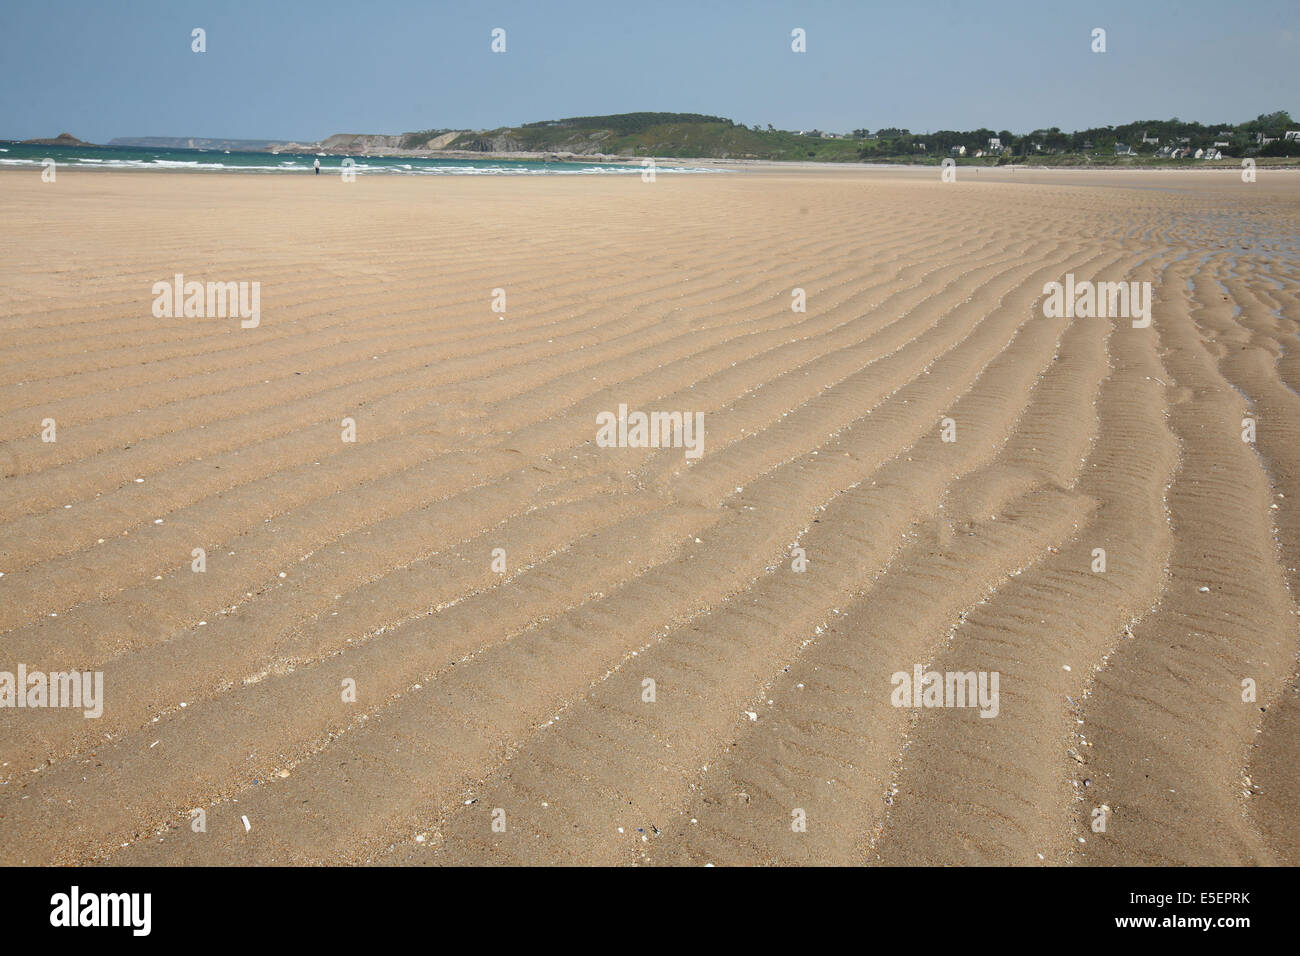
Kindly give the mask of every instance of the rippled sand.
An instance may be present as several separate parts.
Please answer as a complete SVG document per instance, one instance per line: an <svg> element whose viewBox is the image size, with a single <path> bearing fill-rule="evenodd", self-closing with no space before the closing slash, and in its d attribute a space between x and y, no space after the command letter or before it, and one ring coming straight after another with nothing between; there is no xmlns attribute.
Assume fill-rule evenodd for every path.
<svg viewBox="0 0 1300 956"><path fill-rule="evenodd" d="M1296 586L1300 576L1300 174L1263 169L1253 185L1233 173L962 171L951 185L931 171L795 170L694 176L416 179L129 173L0 174L0 669L103 671L104 713L0 708L0 863L1118 864L1300 863ZM177 273L204 281L261 282L261 325L245 330L236 318L154 318L152 285ZM1043 284L1065 277L1153 283L1154 322L1043 316ZM619 408L704 413L704 451L598 447L596 415ZM939 672L998 672L999 710L892 707L890 676L919 664Z"/></svg>

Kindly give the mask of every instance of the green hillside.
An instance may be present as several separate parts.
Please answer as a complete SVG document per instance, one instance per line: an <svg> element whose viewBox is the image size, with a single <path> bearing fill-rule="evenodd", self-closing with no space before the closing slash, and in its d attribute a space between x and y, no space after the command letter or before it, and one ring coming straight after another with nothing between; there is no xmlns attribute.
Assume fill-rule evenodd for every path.
<svg viewBox="0 0 1300 956"><path fill-rule="evenodd" d="M1209 148L1218 143L1224 159L1246 156L1275 157L1300 156L1300 142L1284 138L1297 125L1284 110L1244 122L1204 124L1179 120L1151 120L1066 133L1055 127L1022 134L988 129L918 133L899 128L861 129L834 138L816 130L794 131L747 127L726 118L701 114L645 112L551 120L492 130L461 132L441 146L445 149L490 152L518 151L693 158L836 161L876 161L936 163L956 154L959 162L992 164L1010 162L1095 163L1179 162L1167 154L1172 147ZM428 130L402 136L403 147L416 147L446 130Z"/></svg>
<svg viewBox="0 0 1300 956"><path fill-rule="evenodd" d="M505 149L544 152L602 153L629 156L740 158L793 160L857 161L859 144L851 139L824 139L788 131L764 130L746 127L724 118L697 114L637 113L611 116L581 117L536 123L478 133L464 133L445 148L489 151Z"/></svg>

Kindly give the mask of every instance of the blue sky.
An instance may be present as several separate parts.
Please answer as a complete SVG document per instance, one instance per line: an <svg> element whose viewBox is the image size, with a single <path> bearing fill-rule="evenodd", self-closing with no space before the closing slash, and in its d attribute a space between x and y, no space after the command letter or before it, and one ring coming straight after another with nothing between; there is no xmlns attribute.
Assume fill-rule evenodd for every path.
<svg viewBox="0 0 1300 956"><path fill-rule="evenodd" d="M1156 117L1232 123L1280 108L1300 114L1300 1L1130 0L1123 2L912 0L888 2L653 2L534 0L524 2L337 0L137 0L78 2L8 0L0 6L0 138L32 138L67 131L90 141L145 135L315 140L336 132L393 133L426 128L487 128L566 116L650 110L712 113L744 122L836 131L897 125L918 131L987 127L1021 132L1054 124L1068 130ZM807 31L807 53L791 53L790 32L797 26ZM1107 53L1090 52L1092 28L1107 29ZM507 30L507 53L489 51L493 27ZM207 53L191 53L190 30L207 30Z"/></svg>

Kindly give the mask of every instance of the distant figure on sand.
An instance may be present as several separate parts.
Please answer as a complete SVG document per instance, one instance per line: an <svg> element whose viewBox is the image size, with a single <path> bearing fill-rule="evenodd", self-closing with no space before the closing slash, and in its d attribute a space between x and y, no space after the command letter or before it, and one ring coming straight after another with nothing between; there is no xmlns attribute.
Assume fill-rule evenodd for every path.
<svg viewBox="0 0 1300 956"><path fill-rule="evenodd" d="M314 164L315 174L319 176L321 165L318 158L314 160Z"/></svg>

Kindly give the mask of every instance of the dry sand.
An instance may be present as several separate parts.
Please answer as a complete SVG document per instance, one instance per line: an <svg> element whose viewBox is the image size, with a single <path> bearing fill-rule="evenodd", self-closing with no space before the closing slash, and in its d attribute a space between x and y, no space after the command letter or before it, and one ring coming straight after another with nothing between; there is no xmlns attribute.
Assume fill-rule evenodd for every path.
<svg viewBox="0 0 1300 956"><path fill-rule="evenodd" d="M363 178L61 172L53 185L29 171L0 174L0 668L102 670L106 702L98 720L67 710L0 709L0 863L1181 864L1300 863L1296 588L1300 580L1299 173L1174 173L973 171L946 185L933 170L799 170L687 176ZM1155 322L1043 316L1043 284L1064 278L1153 282ZM153 318L151 285L173 277L261 283L261 326L224 318ZM914 667L1000 673L1000 712L892 707L890 676ZM619 407L705 413L704 452L597 447L595 416ZM490 310L495 288L508 293L504 317ZM791 311L793 288L806 290L807 313ZM1245 416L1258 420L1255 443L1240 438ZM343 418L356 420L356 443L341 441Z"/></svg>

